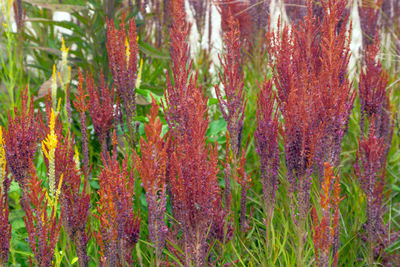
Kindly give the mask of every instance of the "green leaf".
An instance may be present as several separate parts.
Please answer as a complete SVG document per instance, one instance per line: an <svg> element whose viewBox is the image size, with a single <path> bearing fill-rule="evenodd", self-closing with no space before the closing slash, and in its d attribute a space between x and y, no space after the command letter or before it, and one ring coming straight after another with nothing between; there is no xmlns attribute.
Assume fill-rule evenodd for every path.
<svg viewBox="0 0 400 267"><path fill-rule="evenodd" d="M81 27L73 22L69 21L56 21L48 19L38 18L29 18L31 19L27 19L27 21L32 22L37 22L42 23L46 25L47 24L58 26L70 30L74 32L74 34L77 34L81 36L86 36L86 33L82 31Z"/></svg>
<svg viewBox="0 0 400 267"><path fill-rule="evenodd" d="M91 180L90 179L89 183L91 187L98 190L99 189L100 189L99 183L97 181Z"/></svg>
<svg viewBox="0 0 400 267"><path fill-rule="evenodd" d="M207 132L207 136L213 136L218 134L224 131L226 131L227 124L225 120L222 117L221 119L214 121L210 123L209 128Z"/></svg>
<svg viewBox="0 0 400 267"><path fill-rule="evenodd" d="M13 192L19 192L20 190L19 184L13 180L12 180L9 191L10 193Z"/></svg>
<svg viewBox="0 0 400 267"><path fill-rule="evenodd" d="M392 188L393 190L399 192L400 192L400 187L394 184L393 183Z"/></svg>
<svg viewBox="0 0 400 267"><path fill-rule="evenodd" d="M386 247L386 252L391 253L395 251L400 249L400 239L397 240L397 241L392 244L392 245L387 248Z"/></svg>
<svg viewBox="0 0 400 267"><path fill-rule="evenodd" d="M139 50L143 53L153 58L165 59L169 59L170 58L168 54L163 53L158 49L157 49L146 43L142 42L139 41Z"/></svg>
<svg viewBox="0 0 400 267"><path fill-rule="evenodd" d="M49 0L43 1L39 1L25 0L23 1L39 7L48 9L54 11L60 11L71 12L78 11L85 8L86 4L82 1L65 1L61 4L57 1L47 1Z"/></svg>
<svg viewBox="0 0 400 267"><path fill-rule="evenodd" d="M214 105L219 103L219 100L216 98L211 98L209 99L208 100L208 105Z"/></svg>
<svg viewBox="0 0 400 267"><path fill-rule="evenodd" d="M76 257L71 260L71 265L77 262L78 261L78 257Z"/></svg>
<svg viewBox="0 0 400 267"><path fill-rule="evenodd" d="M18 231L16 230L21 229L25 228L25 224L24 220L20 219L18 220L16 220L11 223L12 227L13 232L14 231Z"/></svg>

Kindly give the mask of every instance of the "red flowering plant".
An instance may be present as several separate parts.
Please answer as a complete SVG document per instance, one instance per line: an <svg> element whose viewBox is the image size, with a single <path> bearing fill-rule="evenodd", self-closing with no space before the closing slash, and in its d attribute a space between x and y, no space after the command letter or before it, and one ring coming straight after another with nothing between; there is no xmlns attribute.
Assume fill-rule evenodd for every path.
<svg viewBox="0 0 400 267"><path fill-rule="evenodd" d="M39 116L35 115L34 108L33 98L30 98L27 89L25 89L22 94L21 99L21 109L19 112L16 106L14 109L13 115L8 114L8 126L7 130L4 134L4 140L5 158L9 167L9 168L15 179L19 184L23 193L21 203L24 204L24 199L28 193L28 187L27 185L31 174L30 169L30 163L33 159L37 148L37 141L39 133Z"/></svg>
<svg viewBox="0 0 400 267"><path fill-rule="evenodd" d="M73 103L80 115L81 138L82 145L83 165L83 172L86 179L88 179L89 171L89 159L88 136L88 132L87 125L86 112L88 109L88 97L83 86L84 81L83 76L80 70L78 70L79 74L79 78L77 90L77 94L75 95L75 99Z"/></svg>
<svg viewBox="0 0 400 267"><path fill-rule="evenodd" d="M347 0L342 0L336 1L330 0L321 2L324 9L325 15L321 23L320 30L321 37L320 44L320 64L316 69L317 81L314 85L318 101L318 107L317 111L318 120L324 124L324 130L318 145L318 150L315 154L316 163L320 171L320 177L322 177L324 161L328 162L333 166L338 166L340 162L340 156L343 137L347 130L349 118L351 113L356 95L356 91L352 89L352 84L349 80L347 74L347 70L350 57L350 42L351 28L347 29L348 16L346 10Z"/></svg>
<svg viewBox="0 0 400 267"><path fill-rule="evenodd" d="M132 172L128 172L127 167L127 158L120 164L117 159L117 150L116 137L114 132L114 146L112 155L103 156L103 168L99 176L100 190L98 191L99 197L97 208L97 214L94 215L100 221L100 229L93 233L100 248L101 262L102 266L110 266L115 265L130 266L133 264L132 257L132 253L139 236L141 220L138 213L133 210L134 190L134 177Z"/></svg>
<svg viewBox="0 0 400 267"><path fill-rule="evenodd" d="M225 48L226 51L222 58L220 56L220 61L224 71L223 75L219 75L225 97L225 99L222 94L222 90L219 85L215 85L215 89L221 111L224 118L227 123L227 126L231 140L233 153L235 164L239 157L241 145L241 139L243 127L244 114L246 105L243 75L240 64L241 35L239 29L238 23L229 11L227 21L227 27L224 38Z"/></svg>
<svg viewBox="0 0 400 267"><path fill-rule="evenodd" d="M184 4L182 0L172 1L172 16L174 21L171 30L171 48L173 84L169 78L165 92L166 101L163 106L168 124L170 128L171 144L169 157L167 181L171 196L173 215L178 222L182 234L185 265L205 266L209 239L217 237L224 238L225 211L222 207L221 191L217 179L218 168L217 151L216 146L206 145L206 131L208 126L207 109L207 100L196 85L196 79L191 76L191 61L189 61L187 38L188 38L189 26L185 20Z"/></svg>
<svg viewBox="0 0 400 267"><path fill-rule="evenodd" d="M280 125L278 120L279 112L275 110L276 98L272 90L272 81L266 79L260 89L257 99L257 128L255 132L256 146L256 150L260 158L260 169L263 188L263 194L264 206L266 214L266 240L268 240L269 228L273 215L275 201L275 197L278 181L279 157L279 135L278 133Z"/></svg>
<svg viewBox="0 0 400 267"><path fill-rule="evenodd" d="M365 51L364 62L364 68L360 74L359 86L360 108L361 113L360 120L360 126L362 134L364 134L366 130L366 121L374 125L376 136L384 138L385 147L382 159L382 165L388 154L391 145L394 128L393 118L391 112L391 108L389 90L387 89L389 80L387 71L383 68L378 56L380 44L379 39L376 38L375 42L367 47Z"/></svg>
<svg viewBox="0 0 400 267"><path fill-rule="evenodd" d="M156 259L155 262L156 266L160 266L162 258L162 252L165 245L165 241L168 231L164 218L166 213L166 206L167 202L166 189L167 153L167 142L161 137L162 129L162 124L158 116L158 105L153 97L152 108L148 117L149 121L145 128L146 140L142 137L140 141L141 158L134 152L134 160L135 166L142 180L143 186L146 192L146 198L148 205L148 219L149 237L155 248Z"/></svg>
<svg viewBox="0 0 400 267"><path fill-rule="evenodd" d="M107 153L108 149L107 143L107 139L111 130L113 126L114 118L114 88L109 90L105 83L103 74L100 75L100 86L95 86L92 75L87 74L86 83L86 87L89 97L88 109L91 117L94 128L102 149L102 154Z"/></svg>
<svg viewBox="0 0 400 267"><path fill-rule="evenodd" d="M388 238L388 229L386 225L384 225L383 218L385 210L383 203L384 198L383 191L386 182L385 180L386 170L386 160L384 156L385 150L385 144L384 137L378 137L373 124L372 124L367 137L362 137L359 142L359 147L354 168L356 176L360 182L361 188L365 194L367 199L367 220L364 226L365 226L367 234L368 254L369 255L368 262L372 265L376 259L381 258L385 262L389 262L390 256L386 254L385 249L397 238L398 234L391 235L391 239Z"/></svg>
<svg viewBox="0 0 400 267"><path fill-rule="evenodd" d="M134 123L136 114L136 90L137 68L138 47L137 40L136 24L134 18L129 20L128 30L126 28L122 19L120 26L120 30L116 29L115 25L113 20L107 20L107 50L110 68L114 82L115 89L119 98L122 102L124 110L126 114L126 120L129 133L126 134L129 144L133 147L135 142L135 133L136 131Z"/></svg>
<svg viewBox="0 0 400 267"><path fill-rule="evenodd" d="M252 19L248 2L244 1L228 0L220 0L215 2L216 3L222 18L221 25L223 33L231 32L231 34L237 34L236 31L232 32L232 20L235 21L235 26L239 31L242 43L245 48L251 48L252 35ZM239 41L234 38L228 41Z"/></svg>
<svg viewBox="0 0 400 267"><path fill-rule="evenodd" d="M316 46L316 34L317 26L313 17L309 14L298 28L294 28L290 33L288 26L284 26L281 39L277 33L269 35L271 43L271 57L276 59L273 64L275 73L273 77L277 89L278 105L283 117L284 122L283 135L286 161L286 165L288 170L288 177L292 191L296 190L298 194L299 211L301 220L304 221L308 212L308 205L310 182L310 177L313 170L313 154L316 150L317 141L321 136L322 130L322 126L318 125L318 119L316 115L318 110L317 102L318 94L316 87L317 69L320 63L318 58L319 52ZM309 13L312 9L309 5Z"/></svg>

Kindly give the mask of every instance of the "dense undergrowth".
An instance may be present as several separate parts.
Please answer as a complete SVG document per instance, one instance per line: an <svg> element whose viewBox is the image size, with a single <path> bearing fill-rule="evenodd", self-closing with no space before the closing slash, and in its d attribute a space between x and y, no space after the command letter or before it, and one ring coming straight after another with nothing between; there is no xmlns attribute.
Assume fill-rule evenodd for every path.
<svg viewBox="0 0 400 267"><path fill-rule="evenodd" d="M285 0L282 11L288 21L274 21L269 15L269 1L253 0L244 1L152 0L120 1L43 1L1 0L0 55L0 266L341 266L396 266L400 260L400 136L398 127L400 31L400 4L389 0L361 1L359 8L363 45L355 67L348 66L351 56L350 44L353 28L350 11L354 4L345 0ZM220 15L223 47L216 61L210 37L215 21L210 17L217 9ZM190 48L189 35L194 28L198 31L200 40L207 48ZM54 18L60 10L70 19L59 21ZM193 14L193 24L188 23L187 10Z"/></svg>

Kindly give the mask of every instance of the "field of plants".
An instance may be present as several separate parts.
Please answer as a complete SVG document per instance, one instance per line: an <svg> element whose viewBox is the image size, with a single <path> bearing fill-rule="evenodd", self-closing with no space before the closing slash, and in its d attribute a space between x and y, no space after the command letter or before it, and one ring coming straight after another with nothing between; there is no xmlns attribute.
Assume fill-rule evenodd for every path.
<svg viewBox="0 0 400 267"><path fill-rule="evenodd" d="M0 266L299 266L400 266L400 123L400 3L396 0L53 0L0 0ZM353 30L360 31L362 47L355 54L352 45Z"/></svg>

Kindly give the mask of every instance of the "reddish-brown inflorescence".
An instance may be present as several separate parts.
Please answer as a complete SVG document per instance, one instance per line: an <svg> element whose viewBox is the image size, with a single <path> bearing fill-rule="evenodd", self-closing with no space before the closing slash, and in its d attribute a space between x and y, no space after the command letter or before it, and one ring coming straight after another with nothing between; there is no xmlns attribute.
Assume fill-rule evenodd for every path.
<svg viewBox="0 0 400 267"><path fill-rule="evenodd" d="M161 263L162 250L163 251L168 230L164 220L166 209L166 204L167 200L166 195L166 168L168 159L167 156L167 144L161 136L162 130L162 124L158 116L158 111L159 107L153 97L152 108L148 117L149 121L145 128L145 130L147 141L142 137L140 141L141 154L141 158L134 152L134 158L135 166L143 182L142 183L146 193L146 198L148 205L148 220L149 236L152 243L154 244L156 256L156 264L158 267Z"/></svg>
<svg viewBox="0 0 400 267"><path fill-rule="evenodd" d="M358 9L360 18L360 24L363 35L363 47L365 48L368 46L373 44L376 37L379 39L379 20L381 12L381 7L384 0L362 0L360 5Z"/></svg>
<svg viewBox="0 0 400 267"><path fill-rule="evenodd" d="M171 27L170 34L171 41L170 42L171 47L170 52L172 60L172 66L173 84L168 75L167 76L167 86L165 93L166 102L163 107L168 125L173 136L177 137L186 131L190 131L186 125L187 123L186 114L187 110L183 106L184 103L188 101L189 98L199 90L196 86L196 79L194 79L191 72L192 66L192 61L189 60L189 51L188 38L190 26L186 21L186 16L182 0L171 2L172 15L174 22ZM203 99L201 99L201 103L203 103ZM202 97L199 91L198 94Z"/></svg>
<svg viewBox="0 0 400 267"><path fill-rule="evenodd" d="M314 206L312 211L313 227L313 239L315 251L316 262L317 266L337 266L339 238L339 204L342 199L339 194L341 190L340 185L339 176L335 177L333 173L333 168L329 163L325 163L324 179L323 179L321 184L320 205L322 212L322 217L320 221L315 206ZM330 265L330 260L332 254L333 261L332 265Z"/></svg>
<svg viewBox="0 0 400 267"><path fill-rule="evenodd" d="M93 79L92 75L87 75L86 82L86 86L89 96L89 104L88 102L89 111L95 131L98 137L102 150L102 154L107 153L108 150L107 145L107 138L113 126L114 114L114 88L110 91L105 84L104 77L101 73L101 86L96 88Z"/></svg>
<svg viewBox="0 0 400 267"><path fill-rule="evenodd" d="M226 121L232 144L232 148L235 159L238 159L240 151L244 116L246 104L244 89L243 72L242 74L240 63L240 50L241 46L240 37L240 33L237 22L232 15L233 14L228 13L228 28L225 32L224 40L225 44L225 54L220 60L224 70L223 75L219 75L223 88L226 99L223 98L222 91L219 85L215 85L215 89L221 111L223 116Z"/></svg>
<svg viewBox="0 0 400 267"><path fill-rule="evenodd" d="M34 109L33 98L29 99L28 91L26 88L21 95L21 109L19 113L17 107L15 107L13 116L9 112L8 119L8 129L4 134L4 141L5 157L8 165L15 179L19 184L23 191L23 195L27 195L27 185L30 175L30 161L33 160L37 145L37 141L39 133L39 117L34 115Z"/></svg>
<svg viewBox="0 0 400 267"><path fill-rule="evenodd" d="M274 209L275 195L277 188L277 181L279 165L279 123L278 119L279 113L274 110L276 99L272 90L272 81L265 80L262 86L260 86L260 91L257 98L257 128L255 132L256 146L256 150L260 158L260 169L263 188L263 194L265 209L267 217L266 220L268 230L268 228Z"/></svg>
<svg viewBox="0 0 400 267"><path fill-rule="evenodd" d="M63 208L61 208L60 217L57 219L57 205L55 204L50 205L49 201L46 197L47 193L47 189L42 189L41 183L38 179L33 166L31 164L31 177L27 186L29 187L28 202L25 209L26 215L24 218L28 235L28 242L32 250L35 257L37 266L45 267L52 266L52 262L54 255L54 250L59 237L62 224L60 219L63 215ZM48 208L50 206L50 215L48 212Z"/></svg>
<svg viewBox="0 0 400 267"><path fill-rule="evenodd" d="M388 82L388 75L387 71L383 69L380 60L377 58L379 53L379 41L376 37L375 43L367 46L365 52L364 61L365 69L360 73L359 90L361 115L360 118L360 125L361 131L364 135L365 129L365 124L366 120L373 124L375 129L375 134L379 137L384 138L385 149L382 158L382 165L384 160L385 161L391 145L394 125L390 110L390 102L389 91L387 90Z"/></svg>
<svg viewBox="0 0 400 267"><path fill-rule="evenodd" d="M360 101L361 115L360 126L362 130L362 133L364 133L364 127L365 119L370 119L373 115L377 116L378 114L382 112L383 106L382 106L385 101L386 95L386 89L388 82L388 73L383 69L381 64L377 57L379 53L379 42L377 39L374 44L367 46L365 53L364 62L365 68L360 74L359 91Z"/></svg>
<svg viewBox="0 0 400 267"><path fill-rule="evenodd" d="M0 265L5 267L8 261L8 260L11 236L11 225L9 222L9 210L7 200L7 193L3 193L2 189L0 187Z"/></svg>
<svg viewBox="0 0 400 267"><path fill-rule="evenodd" d="M278 97L283 115L285 116L288 98L292 91L301 87L305 90L310 102L308 106L315 108L311 116L311 129L320 129L321 135L315 147L314 159L322 178L323 168L323 163L327 161L334 165L338 165L340 158L341 145L344 134L347 129L348 120L354 103L355 93L351 91L351 87L346 74L350 55L349 42L349 32L346 28L347 16L345 16L346 0L334 1L321 1L325 15L320 25L312 14L311 0L308 0L308 14L298 27L293 28L290 35L288 28L284 26L281 42L278 35L269 35L272 43L271 48L271 56L276 58L275 66L277 74L274 79L278 92Z"/></svg>
<svg viewBox="0 0 400 267"><path fill-rule="evenodd" d="M115 28L114 21L107 20L107 49L110 67L114 82L114 85L117 93L122 102L126 115L126 119L128 126L129 133L126 135L131 146L133 146L135 141L135 127L134 122L136 114L136 89L137 67L138 46L137 41L136 23L134 19L130 19L127 34L124 22L121 22L119 30Z"/></svg>
<svg viewBox="0 0 400 267"><path fill-rule="evenodd" d="M298 227L298 249L297 256L298 264L302 264L303 259L302 255L303 241L306 229L306 220L309 209L309 197L311 180L314 164L318 167L321 177L323 173L323 163L327 161L333 165L338 165L340 158L341 145L355 97L355 93L351 91L351 86L346 76L347 67L349 59L349 33L346 27L347 18L344 14L347 1L343 0L335 0L321 1L324 11L324 15L321 25L312 13L312 0L307 0L307 7L308 13L303 20L289 30L287 26L283 27L282 38L280 33L268 34L270 58L275 59L274 68L276 72L274 76L274 81L278 91L278 106L282 113L284 121L283 135L288 178L291 185L291 191L296 190L298 210L295 220Z"/></svg>
<svg viewBox="0 0 400 267"><path fill-rule="evenodd" d="M80 114L80 118L81 124L80 123L81 131L82 152L83 156L83 172L86 180L88 179L89 171L89 160L88 137L88 133L86 117L86 112L88 108L88 99L87 101L88 96L85 91L83 84L84 81L83 76L79 69L79 79L78 83L77 94L75 95L75 99L73 103L75 107Z"/></svg>
<svg viewBox="0 0 400 267"><path fill-rule="evenodd" d="M322 127L318 124L318 117L316 116L318 109L316 101L318 94L316 87L318 77L317 74L320 66L318 45L316 37L317 31L317 26L314 19L311 15L311 6L309 5L309 15L300 23L299 27L292 28L291 33L286 25L283 29L282 38L276 33L268 36L271 41L270 47L271 57L275 58L274 67L276 72L274 76L274 81L278 90L277 94L278 98L279 108L282 113L284 121L283 135L288 177L292 191L296 190L298 194L299 214L299 218L303 221L306 217L308 213L309 190L311 181L310 176L312 172L313 158L313 154L316 149L317 140L321 137L321 131Z"/></svg>
<svg viewBox="0 0 400 267"><path fill-rule="evenodd" d="M196 85L195 79L191 76L191 63L189 59L187 42L189 27L185 19L184 0L172 1L172 16L174 21L170 32L171 40L172 69L174 80L173 86L169 80L165 91L166 101L164 108L167 122L170 127L172 141L170 150L167 179L171 194L172 209L175 217L179 223L182 234L185 258L184 260L186 265L204 266L207 253L207 240L213 237L224 237L225 211L222 207L221 191L217 180L218 166L217 147L210 145L206 146L206 139L205 134L208 126L207 111L207 100Z"/></svg>
<svg viewBox="0 0 400 267"><path fill-rule="evenodd" d="M231 31L231 24L232 16L236 22L236 26L239 30L241 39L244 46L249 47L252 38L251 34L252 28L252 23L251 25L252 19L250 9L246 1L226 0L219 0L215 1L220 12L222 21L221 22L222 31L225 32Z"/></svg>
<svg viewBox="0 0 400 267"><path fill-rule="evenodd" d="M354 167L355 173L366 196L367 200L367 221L365 225L367 230L369 253L369 263L373 263L374 258L381 257L383 258L384 250L388 245L385 241L387 230L383 222L383 218L384 208L382 207L383 193L383 189L385 182L385 174L386 160L382 161L385 151L384 137L377 137L374 125L372 124L367 138L363 137L359 142L359 147L356 160Z"/></svg>
<svg viewBox="0 0 400 267"><path fill-rule="evenodd" d="M101 261L103 266L112 266L118 264L124 266L129 265L133 265L132 256L132 252L139 237L140 227L140 216L133 211L134 189L134 179L133 172L129 173L127 169L127 160L125 159L121 165L117 159L116 137L114 132L114 146L112 156L107 155L103 157L103 162L104 166L99 176L100 190L98 191L99 197L96 216L100 222L100 230L93 233L101 250Z"/></svg>
<svg viewBox="0 0 400 267"><path fill-rule="evenodd" d="M320 48L320 66L315 68L317 72L317 80L314 86L315 93L318 98L317 103L317 111L318 120L324 124L324 131L318 145L318 150L316 154L316 163L322 175L324 161L328 162L334 166L338 166L340 159L341 146L344 135L347 130L348 122L355 98L356 94L355 90L352 91L352 86L347 77L347 70L350 57L350 42L351 28L347 29L348 16L346 14L346 10L347 0L330 0L321 2L325 11L325 15L320 28L321 35Z"/></svg>

